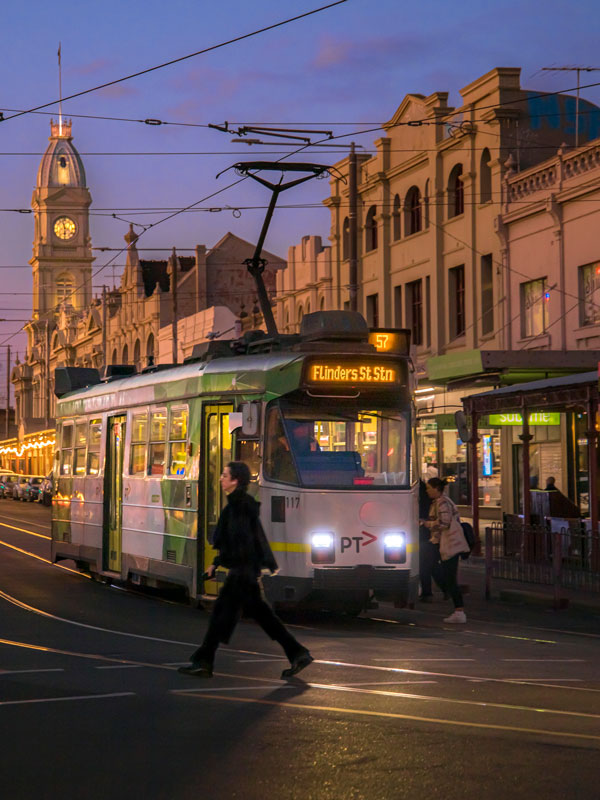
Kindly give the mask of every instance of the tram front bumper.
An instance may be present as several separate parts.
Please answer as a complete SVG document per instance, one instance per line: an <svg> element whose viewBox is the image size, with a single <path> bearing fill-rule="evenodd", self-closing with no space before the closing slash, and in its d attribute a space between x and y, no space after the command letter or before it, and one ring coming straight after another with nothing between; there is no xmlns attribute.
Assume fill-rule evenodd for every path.
<svg viewBox="0 0 600 800"><path fill-rule="evenodd" d="M359 565L354 567L315 568L313 584L315 590L336 591L344 591L371 590L377 595L403 595L408 596L411 582L410 570L384 567L374 567L370 565Z"/></svg>

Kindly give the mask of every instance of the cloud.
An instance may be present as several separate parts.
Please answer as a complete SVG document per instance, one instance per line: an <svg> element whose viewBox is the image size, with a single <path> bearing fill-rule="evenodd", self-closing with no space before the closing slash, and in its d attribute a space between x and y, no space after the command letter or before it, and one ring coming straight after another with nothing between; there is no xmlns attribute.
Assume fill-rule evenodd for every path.
<svg viewBox="0 0 600 800"><path fill-rule="evenodd" d="M320 38L318 50L311 64L312 69L319 71L336 67L368 67L371 71L375 68L389 68L390 64L400 64L407 58L421 57L432 50L435 46L432 36L423 36L411 34L406 34L373 38L361 41L348 41L327 34Z"/></svg>
<svg viewBox="0 0 600 800"><path fill-rule="evenodd" d="M127 83L121 83L98 90L98 94L107 97L115 98L132 97L140 94L141 91Z"/></svg>
<svg viewBox="0 0 600 800"><path fill-rule="evenodd" d="M103 58L98 58L90 62L81 65L77 65L69 68L69 73L76 75L92 75L103 71L107 68L116 65L116 61Z"/></svg>

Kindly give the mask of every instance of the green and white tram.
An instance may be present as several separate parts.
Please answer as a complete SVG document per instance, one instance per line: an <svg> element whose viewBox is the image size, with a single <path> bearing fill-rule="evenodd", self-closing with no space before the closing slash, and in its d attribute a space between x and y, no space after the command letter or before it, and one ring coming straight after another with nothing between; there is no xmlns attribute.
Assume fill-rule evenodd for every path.
<svg viewBox="0 0 600 800"><path fill-rule="evenodd" d="M347 312L321 312L304 317L301 335L242 342L211 342L182 366L148 368L139 374L118 375L119 367L108 368L104 381L95 370L57 369L57 443L52 521L52 560L74 559L80 568L96 576L154 586L176 584L185 588L191 600L217 594L219 580L204 580L203 575L212 558L211 535L224 501L218 478L229 460L244 460L253 474L252 492L260 498L262 522L280 567L278 574L264 580L266 594L275 604L310 604L359 612L370 593L410 605L416 595L418 572L417 486L411 456L412 405L408 348L393 348L403 332L369 332L361 315Z"/></svg>

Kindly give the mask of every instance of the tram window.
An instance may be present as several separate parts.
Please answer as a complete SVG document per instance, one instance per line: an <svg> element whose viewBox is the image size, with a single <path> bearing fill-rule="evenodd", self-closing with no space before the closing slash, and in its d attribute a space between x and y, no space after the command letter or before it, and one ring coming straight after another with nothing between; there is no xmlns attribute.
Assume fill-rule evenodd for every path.
<svg viewBox="0 0 600 800"><path fill-rule="evenodd" d="M96 476L99 474L99 454L101 439L101 431L102 429L101 420L95 419L90 421L89 426L88 442L87 465L87 475Z"/></svg>
<svg viewBox="0 0 600 800"><path fill-rule="evenodd" d="M278 408L270 408L268 414L266 426L267 433L266 440L265 469L267 476L277 481L299 485L298 476L291 453L289 442L281 418Z"/></svg>
<svg viewBox="0 0 600 800"><path fill-rule="evenodd" d="M130 473L132 475L145 474L146 470L147 441L148 421L148 416L146 412L138 414L134 414L132 420Z"/></svg>
<svg viewBox="0 0 600 800"><path fill-rule="evenodd" d="M166 422L167 418L165 409L152 412L151 416L148 474L153 475L163 475L165 471L166 447L165 441L166 435Z"/></svg>
<svg viewBox="0 0 600 800"><path fill-rule="evenodd" d="M60 473L61 475L70 476L72 475L73 453L72 449L63 449L61 453L61 468Z"/></svg>
<svg viewBox="0 0 600 800"><path fill-rule="evenodd" d="M75 453L74 474L77 476L84 476L86 468L86 448L85 447L81 448L76 448Z"/></svg>
<svg viewBox="0 0 600 800"><path fill-rule="evenodd" d="M67 423L63 424L62 437L62 449L73 447L73 423Z"/></svg>
<svg viewBox="0 0 600 800"><path fill-rule="evenodd" d="M88 424L86 420L85 422L77 422L75 430L75 447L85 447L87 444L87 428Z"/></svg>
<svg viewBox="0 0 600 800"><path fill-rule="evenodd" d="M188 412L187 408L171 409L171 414L169 430L169 474L173 476L184 477L186 472L186 448Z"/></svg>

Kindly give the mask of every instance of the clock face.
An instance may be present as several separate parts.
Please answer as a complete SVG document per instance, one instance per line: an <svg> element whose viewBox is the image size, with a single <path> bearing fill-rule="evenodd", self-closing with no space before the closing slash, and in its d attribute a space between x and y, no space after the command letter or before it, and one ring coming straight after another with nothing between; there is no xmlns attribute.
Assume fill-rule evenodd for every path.
<svg viewBox="0 0 600 800"><path fill-rule="evenodd" d="M77 227L75 222L68 217L62 216L55 221L53 230L57 237L64 240L69 240L75 235Z"/></svg>

